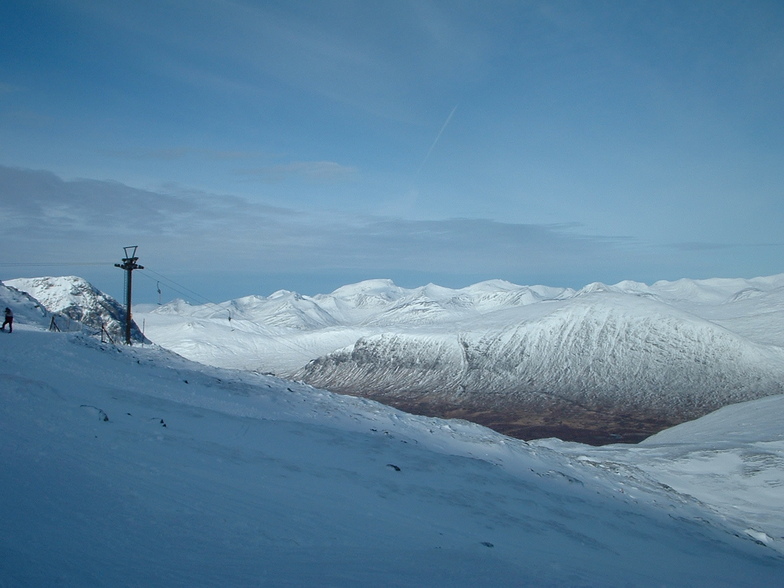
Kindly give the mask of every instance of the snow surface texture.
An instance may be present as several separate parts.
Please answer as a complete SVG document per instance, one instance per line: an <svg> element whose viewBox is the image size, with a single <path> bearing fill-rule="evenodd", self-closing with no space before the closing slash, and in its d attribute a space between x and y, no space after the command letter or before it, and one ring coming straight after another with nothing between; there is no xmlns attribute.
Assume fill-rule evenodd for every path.
<svg viewBox="0 0 784 588"><path fill-rule="evenodd" d="M467 422L412 416L365 399L337 395L272 377L195 365L158 347L113 347L81 334L50 333L36 303L0 285L0 304L13 304L20 321L13 334L1 333L0 489L0 586L317 586L773 586L779 584L784 570L781 506L768 509L764 481L782 481L782 395L732 407L667 432L638 447L593 447L555 442L530 445ZM763 451L767 458L754 460L756 473L726 466L725 452ZM689 493L703 485L682 472L707 475L718 466L703 497ZM725 511L744 492L741 509ZM727 435L743 423L743 435Z"/></svg>
<svg viewBox="0 0 784 588"><path fill-rule="evenodd" d="M78 328L84 326L100 333L103 328L107 337L117 341L125 341L126 310L113 298L96 289L88 282L82 278L73 276L59 277L23 278L4 281L5 285L26 293L38 301L43 309L54 315L54 323L50 318L50 324L61 330L72 330L71 320L79 323ZM137 342L142 342L142 333L136 324L132 321L131 330L131 340Z"/></svg>
<svg viewBox="0 0 784 588"><path fill-rule="evenodd" d="M519 286L496 280L457 290L430 285L408 291L387 280L374 280L343 287L330 294L309 297L282 290L268 297L253 296L219 304L191 306L180 300L143 314L147 334L153 341L186 357L210 365L273 373L339 392L370 397L413 410L422 405L506 414L547 412L554 414L616 415L619 419L675 423L701 416L724 405L784 392L784 275L754 279L683 280L649 285L626 281L613 286L594 283L578 291L540 286Z"/></svg>
<svg viewBox="0 0 784 588"><path fill-rule="evenodd" d="M553 439L532 442L533 446L548 447L604 468L635 467L677 491L696 497L729 520L736 520L738 527L746 525L745 532L761 542L773 545L784 553L784 419L784 396L774 396L723 408L700 419L665 430L634 446L607 446L584 452L586 447Z"/></svg>

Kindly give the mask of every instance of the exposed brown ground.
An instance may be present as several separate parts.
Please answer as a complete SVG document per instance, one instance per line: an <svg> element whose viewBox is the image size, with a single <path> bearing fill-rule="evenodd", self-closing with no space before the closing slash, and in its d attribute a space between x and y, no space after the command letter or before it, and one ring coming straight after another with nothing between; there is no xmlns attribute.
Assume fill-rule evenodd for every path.
<svg viewBox="0 0 784 588"><path fill-rule="evenodd" d="M404 400L382 396L366 396L412 414L443 418L461 419L479 424L511 437L527 440L555 437L565 441L571 441L594 445L602 445L614 443L636 443L666 428L679 424L682 420L666 419L644 414L600 412L573 406L549 407L538 407L533 409L485 410L413 400Z"/></svg>
<svg viewBox="0 0 784 588"><path fill-rule="evenodd" d="M641 416L588 413L581 415L568 416L560 414L499 413L485 412L449 411L445 416L449 418L460 418L483 425L506 435L525 440L555 437L565 441L572 441L594 445L603 445L613 443L636 443L664 429L677 424L677 422L667 422Z"/></svg>

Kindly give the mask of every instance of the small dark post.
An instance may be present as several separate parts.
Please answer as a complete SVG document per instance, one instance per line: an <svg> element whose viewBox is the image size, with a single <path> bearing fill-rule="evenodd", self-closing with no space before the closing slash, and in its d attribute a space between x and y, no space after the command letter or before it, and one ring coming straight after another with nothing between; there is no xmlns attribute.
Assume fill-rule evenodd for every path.
<svg viewBox="0 0 784 588"><path fill-rule="evenodd" d="M127 311L125 331L126 344L131 345L131 332L132 316L131 312L132 302L132 271L136 269L144 269L143 266L137 264L138 258L136 255L137 246L124 247L125 257L122 264L115 264L115 267L118 267L126 271L126 296L125 294Z"/></svg>

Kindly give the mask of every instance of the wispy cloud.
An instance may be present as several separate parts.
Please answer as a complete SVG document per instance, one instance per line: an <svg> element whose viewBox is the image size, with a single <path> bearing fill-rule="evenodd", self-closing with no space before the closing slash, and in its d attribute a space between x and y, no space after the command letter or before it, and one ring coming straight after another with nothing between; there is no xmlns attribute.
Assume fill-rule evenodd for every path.
<svg viewBox="0 0 784 588"><path fill-rule="evenodd" d="M315 183L336 183L348 181L355 177L358 172L357 168L350 166L346 166L330 161L298 161L271 165L250 169L238 170L238 174L249 177L256 177L268 182L278 182L293 178L300 178Z"/></svg>
<svg viewBox="0 0 784 588"><path fill-rule="evenodd" d="M87 179L65 180L49 172L0 166L0 213L7 222L0 238L5 257L27 257L28 251L44 256L68 247L89 251L104 250L108 241L131 238L148 242L154 247L170 250L175 257L183 251L182 242L198 243L209 252L208 258L217 266L229 264L240 265L255 261L279 268L349 266L368 270L411 266L459 272L471 268L502 268L529 264L535 255L554 262L560 257L583 254L587 248L608 249L611 245L596 239L587 244L585 239L574 234L571 227L506 224L483 220L456 219L436 221L415 221L391 218L351 216L265 206L237 196L213 194L170 185L158 191L137 189L120 183ZM343 168L306 164L282 168L289 173L300 173L323 179L344 173ZM183 258L182 263L196 262Z"/></svg>
<svg viewBox="0 0 784 588"><path fill-rule="evenodd" d="M709 251L720 249L727 249L737 246L727 243L693 242L680 242L669 245L669 247L678 251L690 252Z"/></svg>
<svg viewBox="0 0 784 588"><path fill-rule="evenodd" d="M277 155L258 151L226 150L216 150L181 146L158 148L114 149L101 151L102 154L119 159L136 160L149 160L172 161L192 157L214 161L240 161L252 159L264 159Z"/></svg>
<svg viewBox="0 0 784 588"><path fill-rule="evenodd" d="M462 218L426 220L344 214L266 206L243 197L216 194L169 185L157 190L142 190L118 183L85 179L65 180L49 172L0 167L0 215L6 222L0 237L4 263L38 261L114 259L126 244L141 245L149 267L176 267L179 271L197 273L209 282L210 276L232 271L236 276L291 275L302 282L304 276L333 274L370 277L394 277L403 274L418 274L429 280L445 279L454 285L480 279L503 278L520 283L547 283L551 285L580 285L594 280L651 279L702 275L709 262L727 255L726 250L708 250L694 244L678 244L684 255L673 262L672 249L644 245L633 237L585 235L576 224L524 224ZM640 275L639 268L658 268L667 274Z"/></svg>
<svg viewBox="0 0 784 588"><path fill-rule="evenodd" d="M192 149L185 147L174 147L172 148L146 149L132 149L110 150L104 151L103 153L112 157L123 159L138 160L156 160L171 161L181 159L192 153Z"/></svg>
<svg viewBox="0 0 784 588"><path fill-rule="evenodd" d="M177 266L219 271L231 268L248 271L299 272L322 271L333 268L379 276L390 275L396 271L415 271L455 275L520 276L559 269L567 272L584 265L587 255L596 263L615 264L623 255L616 239L580 235L574 226L512 224L479 219L451 219L424 221L295 210L265 206L240 197L207 193L170 185L158 191L142 190L115 182L91 180L64 180L49 172L0 167L0 215L11 220L0 235L0 245L7 261L69 255L94 257L95 251L104 254L132 242L143 246L148 254ZM291 166L283 171L330 177L335 171L332 166Z"/></svg>
<svg viewBox="0 0 784 588"><path fill-rule="evenodd" d="M679 242L666 245L666 247L680 252L687 253L715 252L720 251L750 249L761 250L773 248L780 248L784 247L784 241L776 242L771 241L767 242L748 242L744 243L738 242L728 242L724 243L710 242L692 241L690 242Z"/></svg>

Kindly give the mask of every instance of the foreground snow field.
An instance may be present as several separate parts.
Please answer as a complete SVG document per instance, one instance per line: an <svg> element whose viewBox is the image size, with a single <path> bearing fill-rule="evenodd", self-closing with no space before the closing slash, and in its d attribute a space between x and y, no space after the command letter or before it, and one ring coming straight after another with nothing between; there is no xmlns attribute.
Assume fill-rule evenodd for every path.
<svg viewBox="0 0 784 588"><path fill-rule="evenodd" d="M480 586L775 586L784 576L782 509L771 498L782 489L782 397L773 397L755 414L754 403L732 407L639 445L598 448L552 441L529 445L466 422L412 416L367 400L336 395L271 377L199 366L156 347L113 347L82 335L45 332L45 321L15 298L20 319L13 334L0 333L0 451L4 460L0 473L0 586ZM746 455L748 468L726 466ZM699 475L712 481L701 496ZM737 418L745 435L733 438ZM740 497L737 512L726 511Z"/></svg>

